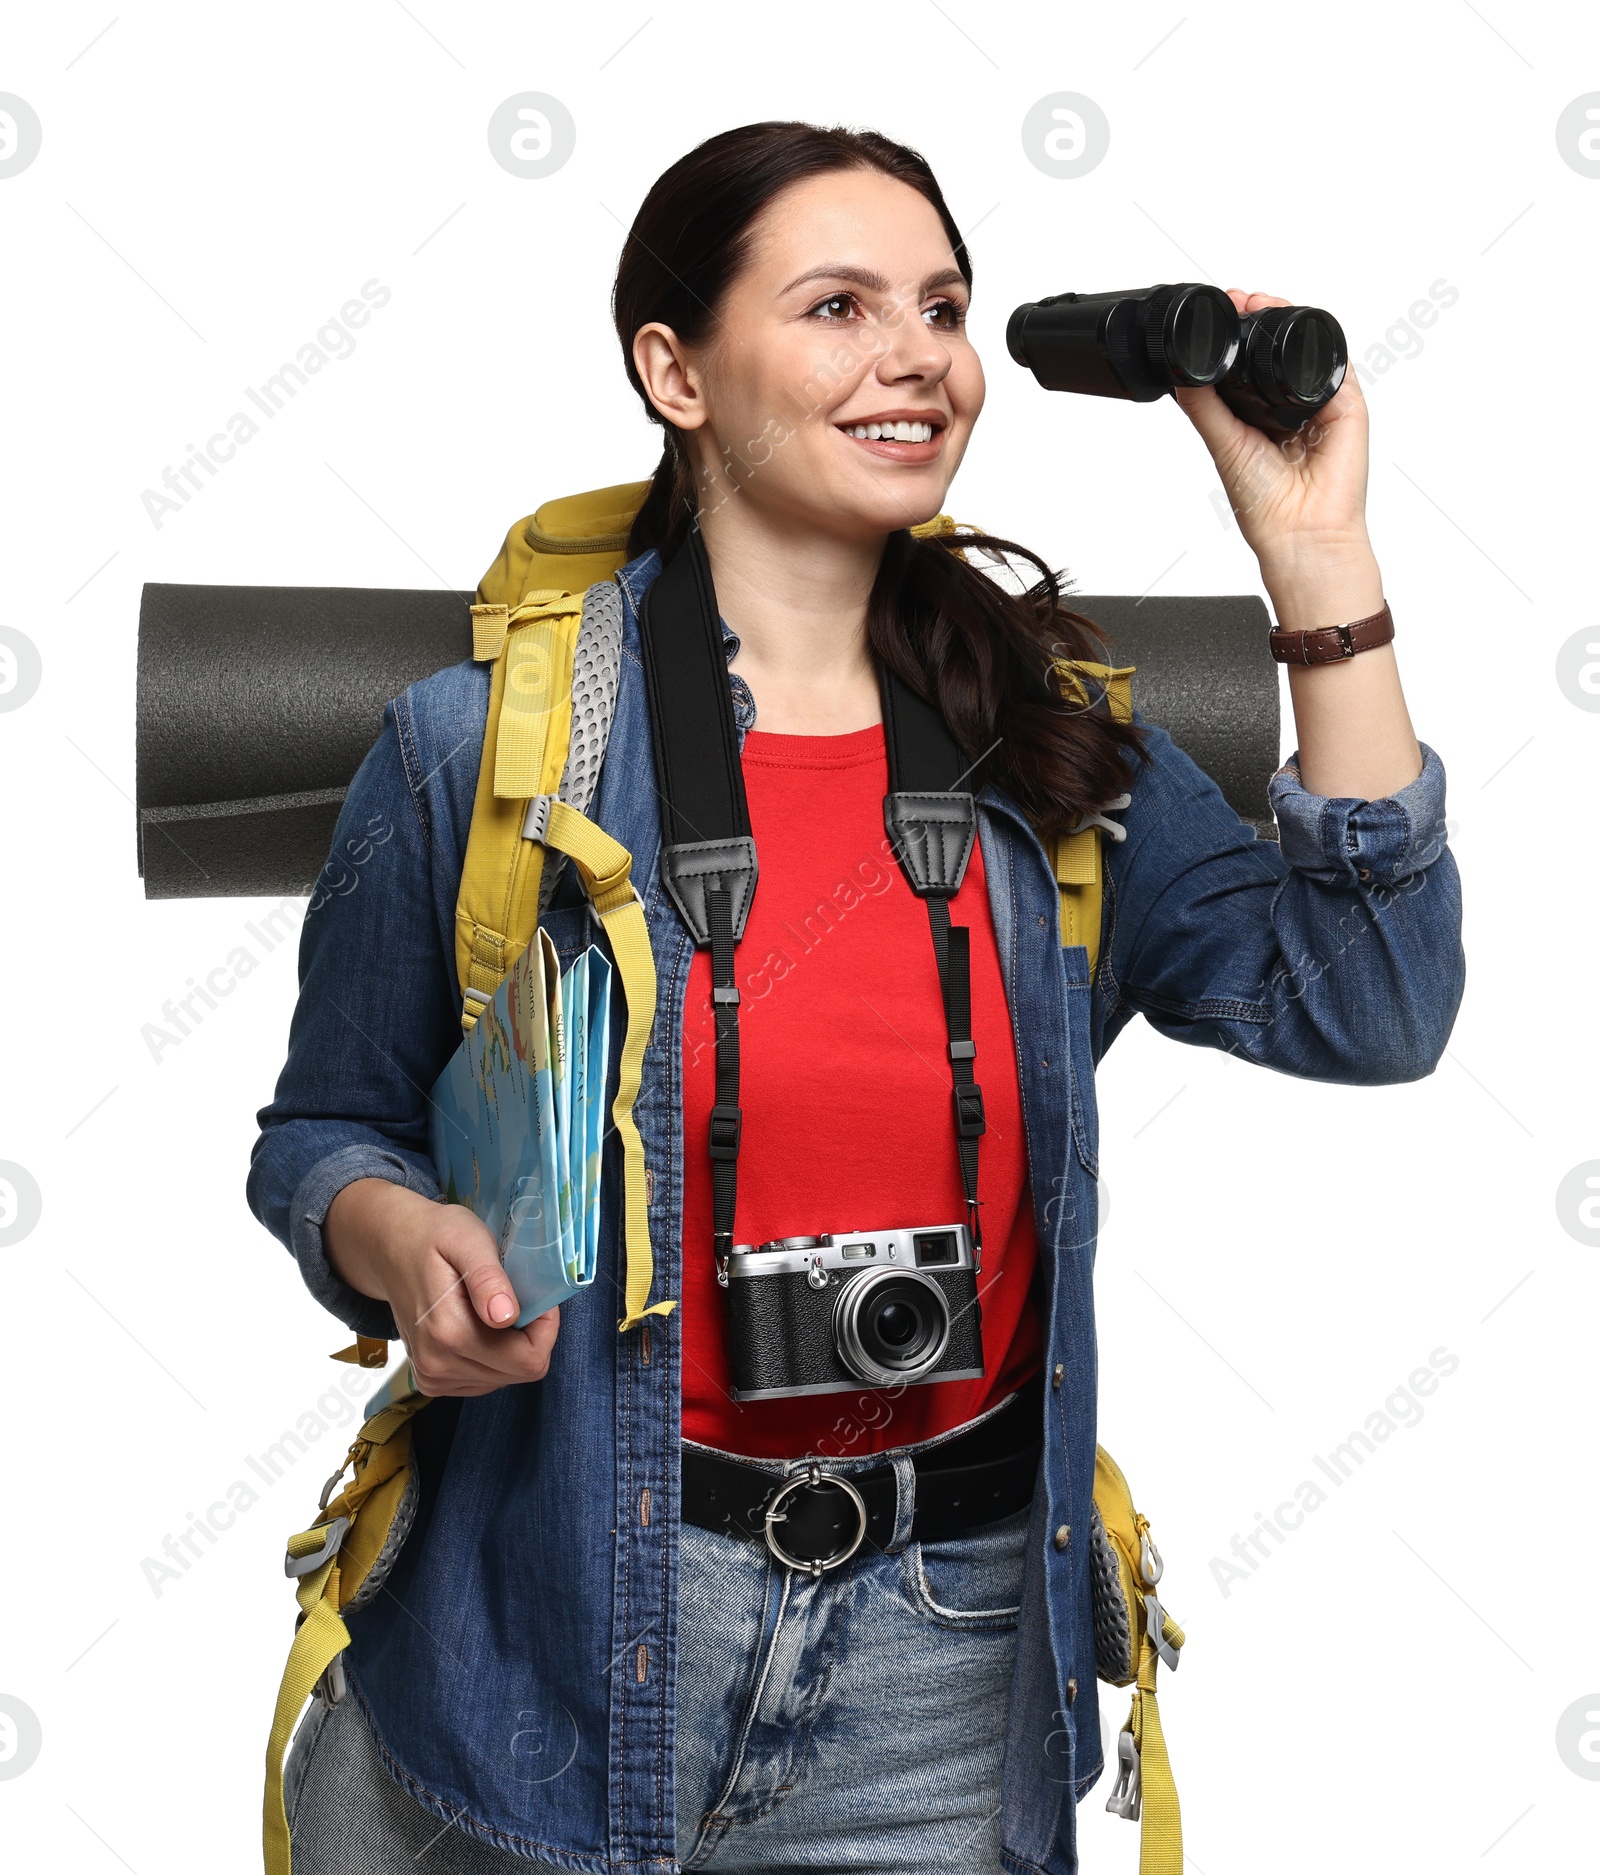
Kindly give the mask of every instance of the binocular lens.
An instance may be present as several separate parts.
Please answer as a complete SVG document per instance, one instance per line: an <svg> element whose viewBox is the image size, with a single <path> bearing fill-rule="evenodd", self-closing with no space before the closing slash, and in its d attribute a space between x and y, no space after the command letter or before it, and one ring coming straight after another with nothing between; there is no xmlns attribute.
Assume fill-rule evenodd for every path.
<svg viewBox="0 0 1600 1875"><path fill-rule="evenodd" d="M1231 363L1238 336L1238 316L1225 296L1214 289L1199 287L1182 292L1170 304L1163 322L1163 351L1173 376L1180 382L1192 385L1213 385Z"/></svg>
<svg viewBox="0 0 1600 1875"><path fill-rule="evenodd" d="M1294 433L1331 399L1342 383L1348 359L1343 332L1329 314L1312 307L1273 307L1244 315L1238 358L1219 390L1225 401L1243 420L1270 433Z"/></svg>
<svg viewBox="0 0 1600 1875"><path fill-rule="evenodd" d="M1311 405L1326 397L1330 379L1335 387L1342 379L1344 361L1328 322L1316 309L1302 309L1285 326L1279 339L1279 371L1283 388L1296 401Z"/></svg>

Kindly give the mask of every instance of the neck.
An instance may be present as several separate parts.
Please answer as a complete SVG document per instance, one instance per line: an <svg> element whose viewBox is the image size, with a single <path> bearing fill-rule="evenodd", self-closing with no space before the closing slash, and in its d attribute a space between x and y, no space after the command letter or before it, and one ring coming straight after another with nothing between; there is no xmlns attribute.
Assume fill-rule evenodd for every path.
<svg viewBox="0 0 1600 1875"><path fill-rule="evenodd" d="M884 547L883 536L853 539L798 529L793 522L761 513L750 500L737 495L702 514L702 531L720 611L741 642L732 666L748 683L757 706L757 729L786 734L844 734L881 721L878 685L867 637L867 606Z"/></svg>

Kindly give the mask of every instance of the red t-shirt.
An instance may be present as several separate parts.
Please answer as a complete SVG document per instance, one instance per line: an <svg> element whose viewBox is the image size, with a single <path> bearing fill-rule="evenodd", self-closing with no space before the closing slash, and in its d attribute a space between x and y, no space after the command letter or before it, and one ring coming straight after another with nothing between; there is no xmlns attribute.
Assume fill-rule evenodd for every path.
<svg viewBox="0 0 1600 1875"><path fill-rule="evenodd" d="M845 735L812 736L747 731L742 767L760 874L745 932L735 954L743 1111L734 1241L753 1244L785 1236L961 1222L967 1211L956 1151L947 1035L927 908L912 892L889 846L882 815L889 774L880 725ZM1013 1036L1001 977L980 845L975 842L961 890L951 904L952 922L970 927L974 1075L983 1089L987 1127L980 1144L979 1193L984 1240L979 1285L985 1377L740 1403L731 1398L724 1295L715 1282L708 1130L716 1083L710 950L693 954L684 1026L683 1436L727 1452L763 1457L844 1456L902 1446L960 1426L998 1402L1041 1366L1041 1329L1030 1291L1038 1257Z"/></svg>

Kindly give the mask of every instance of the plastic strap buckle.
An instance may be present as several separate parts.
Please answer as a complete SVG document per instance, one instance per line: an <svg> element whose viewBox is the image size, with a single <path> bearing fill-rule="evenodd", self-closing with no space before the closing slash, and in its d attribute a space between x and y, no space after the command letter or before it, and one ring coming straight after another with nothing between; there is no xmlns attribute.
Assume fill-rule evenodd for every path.
<svg viewBox="0 0 1600 1875"><path fill-rule="evenodd" d="M286 1577L299 1578L312 1574L330 1560L341 1547L344 1537L351 1527L352 1520L345 1515L334 1519L326 1528L327 1532L323 1542L316 1550L302 1556L286 1553L284 1566Z"/></svg>
<svg viewBox="0 0 1600 1875"><path fill-rule="evenodd" d="M342 1655L335 1655L313 1689L325 1708L330 1710L339 1704L345 1696L347 1689L346 1678Z"/></svg>
<svg viewBox="0 0 1600 1875"><path fill-rule="evenodd" d="M1129 1820L1139 1820L1141 1799L1141 1771L1139 1754L1131 1730L1125 1729L1119 1734L1118 1749L1118 1781L1105 1806L1109 1812Z"/></svg>
<svg viewBox="0 0 1600 1875"><path fill-rule="evenodd" d="M982 1089L976 1083L956 1084L953 1090L957 1131L960 1138L967 1139L980 1137L986 1130Z"/></svg>
<svg viewBox="0 0 1600 1875"><path fill-rule="evenodd" d="M1155 1594L1147 1593L1144 1597L1147 1631L1163 1664L1171 1671L1175 1671L1179 1663L1179 1654L1164 1637L1164 1613Z"/></svg>
<svg viewBox="0 0 1600 1875"><path fill-rule="evenodd" d="M546 841L551 808L558 797L552 793L532 797L529 801L522 829L522 838L542 844Z"/></svg>
<svg viewBox="0 0 1600 1875"><path fill-rule="evenodd" d="M742 1131L742 1110L739 1106L719 1105L712 1106L710 1121L710 1156L717 1161L737 1159Z"/></svg>

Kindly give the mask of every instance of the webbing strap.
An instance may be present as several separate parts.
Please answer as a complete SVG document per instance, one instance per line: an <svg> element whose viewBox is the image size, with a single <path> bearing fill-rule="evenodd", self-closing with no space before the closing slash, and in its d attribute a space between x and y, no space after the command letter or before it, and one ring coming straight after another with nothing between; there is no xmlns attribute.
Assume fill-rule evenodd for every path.
<svg viewBox="0 0 1600 1875"><path fill-rule="evenodd" d="M725 1282L732 1250L737 1198L737 1163L743 1119L739 1103L740 1073L738 1018L739 994L734 982L734 940L731 893L721 886L707 891L706 900L711 943L715 1034L715 1100L710 1119L709 1149L712 1162L713 1202L713 1247L718 1279Z"/></svg>
<svg viewBox="0 0 1600 1875"><path fill-rule="evenodd" d="M337 1611L337 1554L315 1572L300 1580L296 1597L306 1614L296 1633L279 1689L267 1749L263 1817L263 1848L265 1875L291 1875L290 1837L283 1796L284 1761L291 1736L303 1707L327 1667L350 1643L349 1631ZM289 1554L308 1553L325 1539L325 1530L302 1532L290 1540Z"/></svg>
<svg viewBox="0 0 1600 1875"><path fill-rule="evenodd" d="M1090 826L1073 833L1057 835L1054 854L1060 909L1060 941L1063 947L1082 944L1088 952L1089 975L1092 981L1097 963L1103 901L1101 836L1097 828Z"/></svg>
<svg viewBox="0 0 1600 1875"><path fill-rule="evenodd" d="M1099 830L1091 826L1056 836L1053 854L1060 902L1060 940L1063 946L1083 945L1087 952L1088 972L1092 981L1097 969L1103 910L1103 849ZM1062 698L1068 704L1083 711L1104 710L1117 722L1131 722L1133 710L1130 682L1136 667L1116 667L1089 660L1056 659L1054 665Z"/></svg>
<svg viewBox="0 0 1600 1875"><path fill-rule="evenodd" d="M1139 1875L1184 1875L1181 1820L1178 1798L1159 1716L1155 1687L1157 1651L1147 1633L1142 1640L1140 1665L1129 1721L1139 1762L1141 1837Z"/></svg>
<svg viewBox="0 0 1600 1875"><path fill-rule="evenodd" d="M973 1063L976 1049L971 1036L970 929L950 924L948 899L931 895L926 901L939 975L947 1030L947 1051L951 1066L957 1153L975 1251L981 1253L981 1228L978 1201L978 1141L985 1129L982 1089L975 1082Z"/></svg>
<svg viewBox="0 0 1600 1875"><path fill-rule="evenodd" d="M626 1001L627 1021L612 1115L623 1149L625 1270L624 1291L625 1311L617 1326L621 1333L639 1324L648 1315L669 1313L677 1304L670 1298L645 1306L653 1279L653 1256L650 1242L644 1152L633 1110L642 1081L643 1063L656 1009L655 965L643 908L630 878L631 856L610 834L565 802L552 801L545 832L546 844L566 854L576 867L608 937Z"/></svg>
<svg viewBox="0 0 1600 1875"><path fill-rule="evenodd" d="M886 667L880 667L880 691L891 791L886 814L904 876L927 905L946 1025L957 1155L975 1251L981 1255L981 1231L978 1195L979 1141L986 1128L982 1091L975 1078L971 1017L970 930L950 922L949 903L962 884L974 826L972 797L959 793L972 768L935 706L919 696ZM961 801L967 809L966 846L954 836L955 823L942 823L935 810Z"/></svg>

